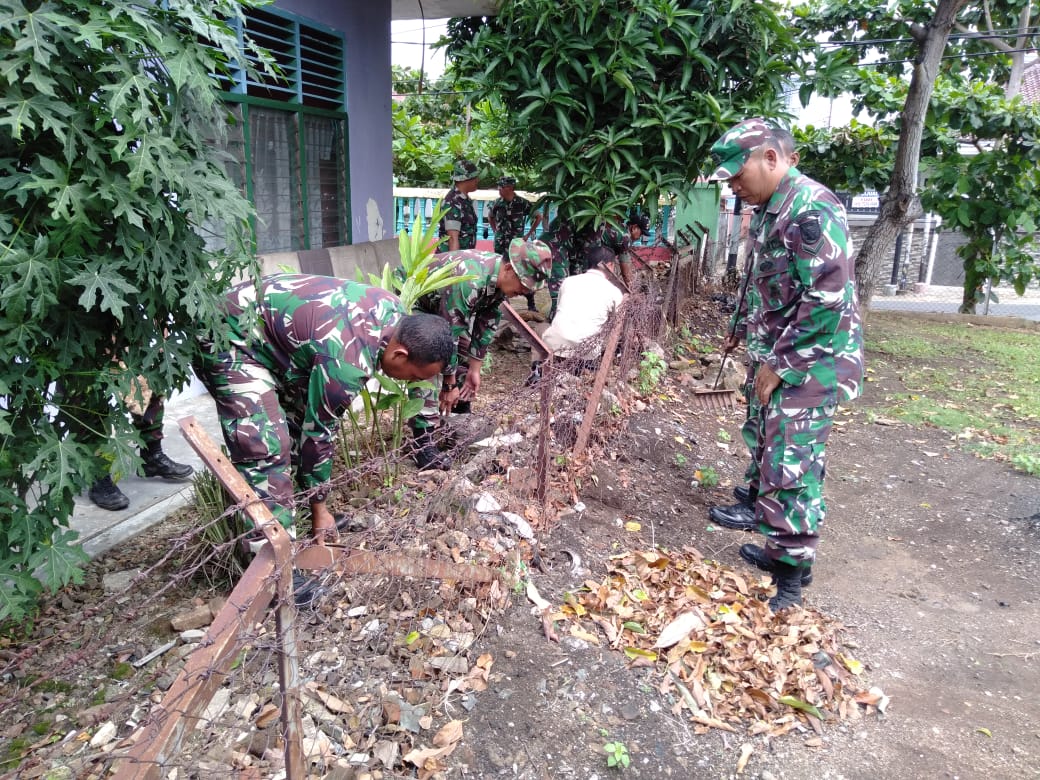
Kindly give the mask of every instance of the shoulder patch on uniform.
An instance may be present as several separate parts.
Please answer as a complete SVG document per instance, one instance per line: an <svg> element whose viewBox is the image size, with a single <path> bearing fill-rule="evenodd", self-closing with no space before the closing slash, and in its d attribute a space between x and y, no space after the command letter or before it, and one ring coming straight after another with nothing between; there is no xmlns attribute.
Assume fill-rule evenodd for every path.
<svg viewBox="0 0 1040 780"><path fill-rule="evenodd" d="M799 215L796 222L800 232L803 244L812 245L819 241L822 235L822 228L820 222L820 212L816 210L812 210Z"/></svg>

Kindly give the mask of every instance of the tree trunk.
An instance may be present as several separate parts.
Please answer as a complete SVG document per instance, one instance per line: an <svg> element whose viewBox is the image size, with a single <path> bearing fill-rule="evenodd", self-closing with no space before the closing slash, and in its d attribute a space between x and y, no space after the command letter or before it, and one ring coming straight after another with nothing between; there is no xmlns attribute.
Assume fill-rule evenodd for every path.
<svg viewBox="0 0 1040 780"><path fill-rule="evenodd" d="M926 113L937 75L940 61L957 14L967 0L940 0L934 17L918 38L920 51L900 120L900 132L895 163L888 189L882 198L879 216L870 230L856 258L857 289L862 305L867 307L882 272L884 258L890 257L895 240L902 229L919 216L922 210L917 193L917 184L920 150Z"/></svg>

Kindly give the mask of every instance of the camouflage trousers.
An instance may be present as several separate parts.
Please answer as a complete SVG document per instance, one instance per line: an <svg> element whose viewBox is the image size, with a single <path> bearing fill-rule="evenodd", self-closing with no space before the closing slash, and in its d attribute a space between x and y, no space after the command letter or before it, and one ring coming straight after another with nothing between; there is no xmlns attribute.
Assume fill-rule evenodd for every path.
<svg viewBox="0 0 1040 780"><path fill-rule="evenodd" d="M823 494L825 471L825 448L832 426L836 404L806 409L798 400L797 388L783 386L775 391L767 404L763 406L752 393L748 392L748 416L742 428L742 436L752 457L746 475L750 485L758 488L756 515L760 530L766 537L765 549L770 558L799 567L812 566L826 509Z"/></svg>
<svg viewBox="0 0 1040 780"><path fill-rule="evenodd" d="M435 389L427 387L427 388L414 388L409 391L410 398L423 398L423 406L419 414L409 422L415 433L436 428L439 422L439 400L440 386ZM468 374L468 363L460 357L456 372L456 387L461 388ZM467 352L470 345L470 339L464 336L459 338L458 353Z"/></svg>
<svg viewBox="0 0 1040 780"><path fill-rule="evenodd" d="M164 410L164 403L163 396L153 393L147 405L140 414L131 409L131 417L133 425L140 435L146 448L157 446L163 440Z"/></svg>
<svg viewBox="0 0 1040 780"><path fill-rule="evenodd" d="M295 447L301 436L301 418L295 413L287 413L279 396L277 383L269 370L244 351L232 346L231 351L214 354L206 352L196 366L198 375L215 401L222 432L232 463L258 495L283 527L291 531L294 527L294 484L292 462Z"/></svg>

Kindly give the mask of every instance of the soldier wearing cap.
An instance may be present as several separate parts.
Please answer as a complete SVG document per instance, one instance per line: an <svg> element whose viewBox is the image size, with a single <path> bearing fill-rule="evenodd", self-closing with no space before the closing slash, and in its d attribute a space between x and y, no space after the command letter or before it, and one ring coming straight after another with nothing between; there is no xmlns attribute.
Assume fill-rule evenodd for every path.
<svg viewBox="0 0 1040 780"><path fill-rule="evenodd" d="M469 160L461 159L454 164L452 173L453 187L442 199L441 206L445 211L439 224L440 245L442 249L450 251L474 249L476 246L478 221L475 207L469 195L476 190L479 182L479 175L476 165Z"/></svg>
<svg viewBox="0 0 1040 780"><path fill-rule="evenodd" d="M474 250L440 253L431 264L431 270L454 263L456 275L474 277L425 295L417 304L418 311L436 314L448 321L457 350L443 373L439 398L435 400L431 391L423 395L425 403L422 412L412 420L413 454L419 468L448 468L450 463L437 449L431 435L440 415L453 411L466 414L480 387L482 365L501 318L500 304L507 298L536 291L545 285L550 273L552 257L550 247L539 241L526 241L520 238L512 240L505 255Z"/></svg>
<svg viewBox="0 0 1040 780"><path fill-rule="evenodd" d="M532 213L532 203L515 193L516 179L510 176L503 176L498 180L499 198L494 201L490 209L489 222L494 235L494 252L505 255L512 240L519 238L530 240L541 221L541 216L539 212ZM528 310L535 311L534 294L527 295ZM531 227L524 232L529 216L531 220Z"/></svg>
<svg viewBox="0 0 1040 780"><path fill-rule="evenodd" d="M848 255L849 236L844 208L832 191L797 171L771 125L759 118L743 121L723 135L712 147L715 168L712 178L727 181L734 194L757 208L750 225L751 258L745 306L735 314L735 330L725 347L732 350L744 337L750 361L747 388L749 410L742 434L751 454L756 518L714 507L709 514L714 523L727 527L753 531L755 524L766 536L765 547L745 543L740 550L741 557L771 574L778 590L769 605L775 611L801 603L801 587L809 582L825 508L821 487L825 470L825 449L837 404L858 397L863 381L862 331L854 280L854 267Z"/></svg>

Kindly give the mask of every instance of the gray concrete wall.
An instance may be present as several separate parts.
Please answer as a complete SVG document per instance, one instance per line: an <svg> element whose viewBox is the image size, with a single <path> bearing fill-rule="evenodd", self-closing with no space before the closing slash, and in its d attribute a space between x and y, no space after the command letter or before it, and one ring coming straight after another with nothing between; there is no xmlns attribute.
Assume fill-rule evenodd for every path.
<svg viewBox="0 0 1040 780"><path fill-rule="evenodd" d="M286 271L335 276L355 280L358 268L367 273L379 274L387 263L394 267L400 264L399 244L397 238L374 242L364 242L342 247L296 252L273 253L259 256L263 275L281 273Z"/></svg>
<svg viewBox="0 0 1040 780"><path fill-rule="evenodd" d="M390 4L385 2L330 3L325 0L277 0L276 7L344 32L346 41L349 128L351 243L378 242L393 235L391 96Z"/></svg>

